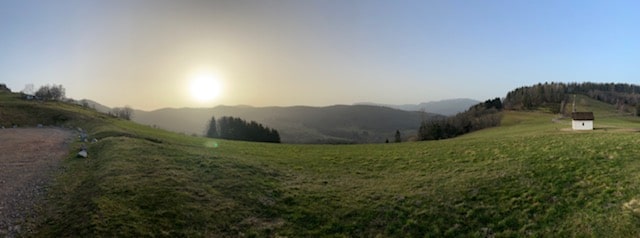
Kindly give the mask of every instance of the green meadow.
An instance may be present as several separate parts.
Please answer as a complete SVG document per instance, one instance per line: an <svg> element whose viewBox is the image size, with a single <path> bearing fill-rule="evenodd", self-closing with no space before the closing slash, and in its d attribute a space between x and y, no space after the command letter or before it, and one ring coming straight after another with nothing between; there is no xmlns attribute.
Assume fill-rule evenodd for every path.
<svg viewBox="0 0 640 238"><path fill-rule="evenodd" d="M47 203L41 206L39 216L30 221L35 237L303 237L460 237L551 236L636 237L640 235L640 160L640 119L615 112L614 107L583 97L579 105L581 110L593 110L596 118L594 131L576 132L570 130L570 119L560 119L544 110L524 112L505 111L501 126L447 140L390 144L340 145L286 145L218 140L181 135L113 118L75 106L59 103L26 102L5 94L0 102L3 124L9 121L46 119L64 126L87 128L90 136L98 138L98 143L88 143L89 160L73 157L80 144L76 142L48 194ZM40 111L36 118L19 116Z"/></svg>

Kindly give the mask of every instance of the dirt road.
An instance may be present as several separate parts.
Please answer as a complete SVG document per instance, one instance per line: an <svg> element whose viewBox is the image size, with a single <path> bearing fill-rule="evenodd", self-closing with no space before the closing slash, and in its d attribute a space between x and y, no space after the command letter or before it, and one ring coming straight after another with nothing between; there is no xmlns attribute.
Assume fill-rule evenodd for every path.
<svg viewBox="0 0 640 238"><path fill-rule="evenodd" d="M59 166L61 161L68 154L68 145L73 135L72 131L50 128L21 128L17 129L0 129L0 237L13 237L20 233L24 233L26 228L21 223L27 218L34 215L34 207L40 200L46 188L50 183L55 171Z"/></svg>

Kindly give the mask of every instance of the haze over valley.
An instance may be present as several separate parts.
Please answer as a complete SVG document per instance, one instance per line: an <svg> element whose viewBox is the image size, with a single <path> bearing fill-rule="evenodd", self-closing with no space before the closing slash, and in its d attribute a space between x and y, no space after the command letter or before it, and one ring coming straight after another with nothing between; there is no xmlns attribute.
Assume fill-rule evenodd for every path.
<svg viewBox="0 0 640 238"><path fill-rule="evenodd" d="M339 105L324 107L297 106L289 107L218 106L211 108L168 108L151 111L135 110L132 120L142 124L149 125L185 134L203 135L206 129L206 123L213 116L230 116L237 117L258 122L279 131L283 142L288 143L381 143L393 137L396 130L400 130L405 140L414 139L417 132L417 125L423 120L442 117L465 111L479 101L467 99L452 99L435 102L424 103L413 105L397 105L399 106L377 104ZM99 111L107 113L112 109L88 99L89 106Z"/></svg>

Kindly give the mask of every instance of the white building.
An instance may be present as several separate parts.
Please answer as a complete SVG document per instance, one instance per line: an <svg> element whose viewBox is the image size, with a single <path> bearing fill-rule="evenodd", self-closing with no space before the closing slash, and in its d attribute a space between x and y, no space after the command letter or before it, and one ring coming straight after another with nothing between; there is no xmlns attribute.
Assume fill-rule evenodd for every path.
<svg viewBox="0 0 640 238"><path fill-rule="evenodd" d="M572 115L572 129L575 130L593 130L593 126L594 116L593 112L573 112Z"/></svg>

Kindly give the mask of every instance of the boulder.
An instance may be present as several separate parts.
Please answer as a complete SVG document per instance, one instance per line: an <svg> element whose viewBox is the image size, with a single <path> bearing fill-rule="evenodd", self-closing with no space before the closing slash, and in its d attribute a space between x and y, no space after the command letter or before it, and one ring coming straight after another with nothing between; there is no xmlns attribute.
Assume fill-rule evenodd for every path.
<svg viewBox="0 0 640 238"><path fill-rule="evenodd" d="M80 150L82 151L78 152L77 156L83 158L87 158L88 156L88 154L86 150Z"/></svg>

